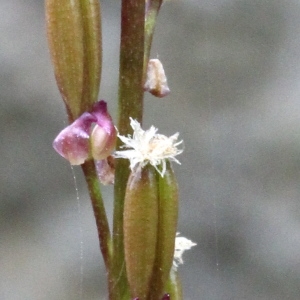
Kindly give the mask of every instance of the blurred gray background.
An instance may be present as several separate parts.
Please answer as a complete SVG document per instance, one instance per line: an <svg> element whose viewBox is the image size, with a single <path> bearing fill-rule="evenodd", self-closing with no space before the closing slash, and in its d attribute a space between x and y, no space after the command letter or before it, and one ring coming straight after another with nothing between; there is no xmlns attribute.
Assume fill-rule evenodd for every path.
<svg viewBox="0 0 300 300"><path fill-rule="evenodd" d="M170 134L179 131L185 142L185 150L180 158L182 165L175 167L179 182L181 199L179 231L199 245L184 255L185 264L180 268L185 300L209 300L252 299L265 300L300 299L300 51L300 2L276 0L175 0L166 3L160 13L151 57L159 57L164 64L172 94L165 99L159 100L147 95L145 103L145 128L153 124L163 133ZM0 142L0 300L86 300L106 299L106 285L102 259L99 251L93 214L80 168L71 169L67 162L58 156L51 147L52 140L66 124L66 114L55 83L45 37L44 5L42 0L0 0L0 121L1 125ZM117 92L120 1L102 1L103 17L104 63L100 97L108 100L110 110L115 118ZM111 188L104 188L106 207L110 215L112 202Z"/></svg>

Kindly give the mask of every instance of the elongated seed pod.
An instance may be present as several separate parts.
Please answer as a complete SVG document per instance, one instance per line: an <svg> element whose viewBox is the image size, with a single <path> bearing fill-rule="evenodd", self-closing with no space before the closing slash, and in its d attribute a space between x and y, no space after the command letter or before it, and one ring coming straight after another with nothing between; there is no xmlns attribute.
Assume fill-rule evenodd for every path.
<svg viewBox="0 0 300 300"><path fill-rule="evenodd" d="M70 121L74 121L77 117L90 108L92 103L96 101L98 96L101 70L102 49L101 42L100 5L98 0L46 0L46 10L47 28L49 47L54 68L56 80L61 94L66 105Z"/></svg>
<svg viewBox="0 0 300 300"><path fill-rule="evenodd" d="M163 177L158 174L159 194L158 225L158 231L157 244L156 257L150 294L150 299L154 300L159 299L168 291L164 291L164 286L166 285L173 262L175 242L178 214L178 187L176 178L171 166L170 162L167 162L166 171Z"/></svg>
<svg viewBox="0 0 300 300"><path fill-rule="evenodd" d="M150 287L150 283L152 275L156 251L158 216L158 189L156 173L154 167L149 165L131 174L128 181L125 195L124 216L124 242L125 254L126 270L132 298L138 297L141 300L146 300Z"/></svg>

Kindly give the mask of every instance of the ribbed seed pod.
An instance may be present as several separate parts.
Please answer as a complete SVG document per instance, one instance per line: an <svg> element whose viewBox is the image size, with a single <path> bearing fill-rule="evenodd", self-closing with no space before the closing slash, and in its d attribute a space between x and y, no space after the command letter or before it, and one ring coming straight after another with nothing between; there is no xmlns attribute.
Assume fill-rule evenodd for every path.
<svg viewBox="0 0 300 300"><path fill-rule="evenodd" d="M170 271L172 266L174 254L176 232L178 216L178 187L176 178L169 161L166 163L166 171L163 177L158 174L159 196L158 221L158 231L156 255L155 264L151 286L150 299L153 300L161 299L164 293L169 292L164 290L164 287L169 277Z"/></svg>
<svg viewBox="0 0 300 300"><path fill-rule="evenodd" d="M92 103L96 101L98 96L101 70L101 62L102 56L100 14L100 5L98 0L46 0L46 10L47 28L49 47L53 64L54 65L55 75L60 92L66 105L70 121L74 121L77 117L90 108Z"/></svg>
<svg viewBox="0 0 300 300"><path fill-rule="evenodd" d="M126 270L132 298L138 297L141 300L145 300L149 292L156 252L157 231L158 221L158 189L156 172L153 166L148 165L135 172L131 173L127 185L125 197L124 216L124 242L125 254Z"/></svg>

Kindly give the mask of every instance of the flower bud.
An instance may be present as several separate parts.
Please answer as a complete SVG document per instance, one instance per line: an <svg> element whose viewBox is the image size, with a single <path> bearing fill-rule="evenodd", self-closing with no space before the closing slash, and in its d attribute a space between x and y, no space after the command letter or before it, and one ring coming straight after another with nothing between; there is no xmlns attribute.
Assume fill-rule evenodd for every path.
<svg viewBox="0 0 300 300"><path fill-rule="evenodd" d="M84 111L88 111L93 103L97 100L99 89L102 54L100 20L100 5L98 0L80 1L82 0L46 0L46 8L47 28L49 47L54 67L55 75L60 92L66 105L70 120L73 121L81 115Z"/></svg>
<svg viewBox="0 0 300 300"><path fill-rule="evenodd" d="M160 98L167 96L170 92L170 90L167 83L167 80L163 66L159 59L150 59L148 63L147 70L147 74L146 81L144 85L144 90L149 92L153 95Z"/></svg>
<svg viewBox="0 0 300 300"><path fill-rule="evenodd" d="M71 124L61 131L55 139L53 143L53 147L60 155L66 159L73 165L79 165L83 163L89 156L89 134L91 123L96 121L95 117L89 113L85 113L76 120Z"/></svg>
<svg viewBox="0 0 300 300"><path fill-rule="evenodd" d="M113 123L112 119L107 110L107 105L105 101L101 101L96 103L93 107L92 113L96 119L96 124L92 132L91 137L91 149L92 157L96 160L102 160L106 158L110 155L114 148L116 143L117 133Z"/></svg>
<svg viewBox="0 0 300 300"><path fill-rule="evenodd" d="M150 299L154 300L162 297L165 292L164 287L168 279L173 262L178 214L178 187L176 178L171 166L170 161L166 161L166 169L163 177L158 175L158 190L159 200L158 221L158 228L157 247L155 265L153 275L151 290L151 295Z"/></svg>
<svg viewBox="0 0 300 300"><path fill-rule="evenodd" d="M143 168L140 168L131 174L128 181L125 195L124 218L124 242L126 270L132 298L137 297L141 300L145 300L149 292L156 252L158 216L158 190L156 172L153 166L148 165Z"/></svg>

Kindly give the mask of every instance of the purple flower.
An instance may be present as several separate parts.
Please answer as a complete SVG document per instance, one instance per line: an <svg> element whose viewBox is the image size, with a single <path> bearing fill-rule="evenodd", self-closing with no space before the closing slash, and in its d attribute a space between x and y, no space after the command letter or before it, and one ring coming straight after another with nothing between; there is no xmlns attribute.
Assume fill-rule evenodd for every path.
<svg viewBox="0 0 300 300"><path fill-rule="evenodd" d="M91 123L97 121L95 117L87 112L83 114L71 124L62 130L55 139L53 143L53 148L63 157L68 160L73 165L79 165L83 163L89 156L89 134Z"/></svg>
<svg viewBox="0 0 300 300"><path fill-rule="evenodd" d="M111 153L115 147L116 137L117 134L112 119L107 110L107 105L105 101L102 100L96 103L95 103L90 112L85 112L71 124L61 131L55 139L53 143L53 147L60 155L66 159L73 165L79 165L84 163L87 158L92 157L97 160L106 159ZM95 123L92 133L91 132L93 123Z"/></svg>
<svg viewBox="0 0 300 300"><path fill-rule="evenodd" d="M105 101L101 101L96 103L93 107L92 114L97 118L96 124L91 134L91 149L92 157L97 160L102 160L108 157L112 152L115 146L116 142L117 133L115 128L111 117L107 111L107 105Z"/></svg>

